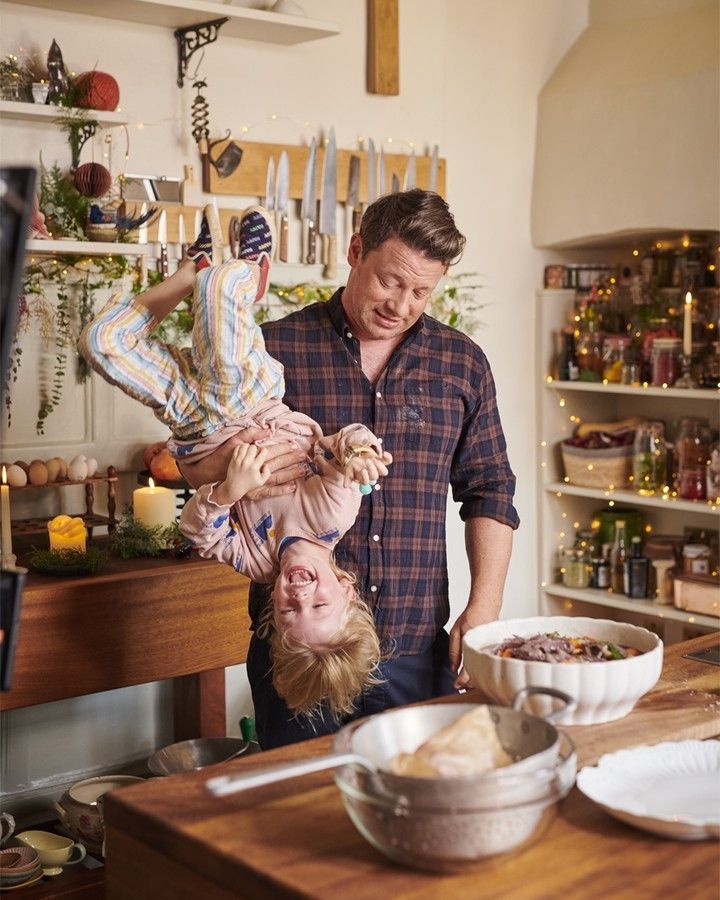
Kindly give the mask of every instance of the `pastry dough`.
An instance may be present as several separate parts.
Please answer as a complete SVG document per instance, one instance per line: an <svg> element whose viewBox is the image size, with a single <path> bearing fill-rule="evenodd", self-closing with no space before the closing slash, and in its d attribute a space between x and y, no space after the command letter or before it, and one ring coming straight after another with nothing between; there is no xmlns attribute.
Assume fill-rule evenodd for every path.
<svg viewBox="0 0 720 900"><path fill-rule="evenodd" d="M399 753L391 761L391 771L397 775L419 777L456 777L481 774L510 764L514 761L505 751L501 745L487 706L481 706L459 717L455 722L439 731L418 748L414 753Z"/></svg>

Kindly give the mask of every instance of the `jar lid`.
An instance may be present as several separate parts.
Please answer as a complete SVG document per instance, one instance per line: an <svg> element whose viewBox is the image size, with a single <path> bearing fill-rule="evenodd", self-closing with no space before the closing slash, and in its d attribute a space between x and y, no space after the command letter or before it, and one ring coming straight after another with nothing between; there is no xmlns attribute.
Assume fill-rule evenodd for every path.
<svg viewBox="0 0 720 900"><path fill-rule="evenodd" d="M700 544L686 544L683 548L683 555L692 558L700 557L705 555L709 555L710 551L709 546Z"/></svg>

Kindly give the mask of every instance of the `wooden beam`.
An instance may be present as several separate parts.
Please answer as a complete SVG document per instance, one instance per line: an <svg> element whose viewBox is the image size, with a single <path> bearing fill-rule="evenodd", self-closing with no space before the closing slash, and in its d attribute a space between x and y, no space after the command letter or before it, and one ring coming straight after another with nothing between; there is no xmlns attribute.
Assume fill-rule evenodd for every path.
<svg viewBox="0 0 720 900"><path fill-rule="evenodd" d="M369 93L387 95L399 95L399 40L398 17L398 0L367 0L367 89Z"/></svg>

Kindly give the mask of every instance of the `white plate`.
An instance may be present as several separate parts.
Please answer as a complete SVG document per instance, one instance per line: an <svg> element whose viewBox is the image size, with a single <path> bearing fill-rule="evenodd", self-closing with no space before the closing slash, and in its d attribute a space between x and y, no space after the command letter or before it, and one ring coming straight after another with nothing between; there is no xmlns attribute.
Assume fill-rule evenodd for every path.
<svg viewBox="0 0 720 900"><path fill-rule="evenodd" d="M720 741L689 741L667 742L620 751L602 756L596 767L584 767L577 776L577 786L584 794L597 803L611 815L638 828L663 836L686 840L720 838Z"/></svg>

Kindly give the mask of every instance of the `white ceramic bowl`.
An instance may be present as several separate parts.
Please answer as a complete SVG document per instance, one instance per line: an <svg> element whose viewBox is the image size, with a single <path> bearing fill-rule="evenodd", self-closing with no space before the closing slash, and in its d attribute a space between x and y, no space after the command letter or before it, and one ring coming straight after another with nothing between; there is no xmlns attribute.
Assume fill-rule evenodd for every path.
<svg viewBox="0 0 720 900"><path fill-rule="evenodd" d="M463 664L470 677L472 686L481 690L492 701L500 705L509 706L520 689L531 686L556 688L577 699L577 708L573 711L557 714L552 724L596 724L621 718L629 713L637 701L655 685L660 675L663 661L663 643L653 632L637 626L601 619L558 616L498 621L474 628L466 633L463 643ZM552 632L569 637L584 636L630 646L643 651L642 655L605 662L555 663L520 660L495 656L488 649L515 635L523 637ZM528 698L525 708L536 716L546 717L554 710L552 699L538 695Z"/></svg>

